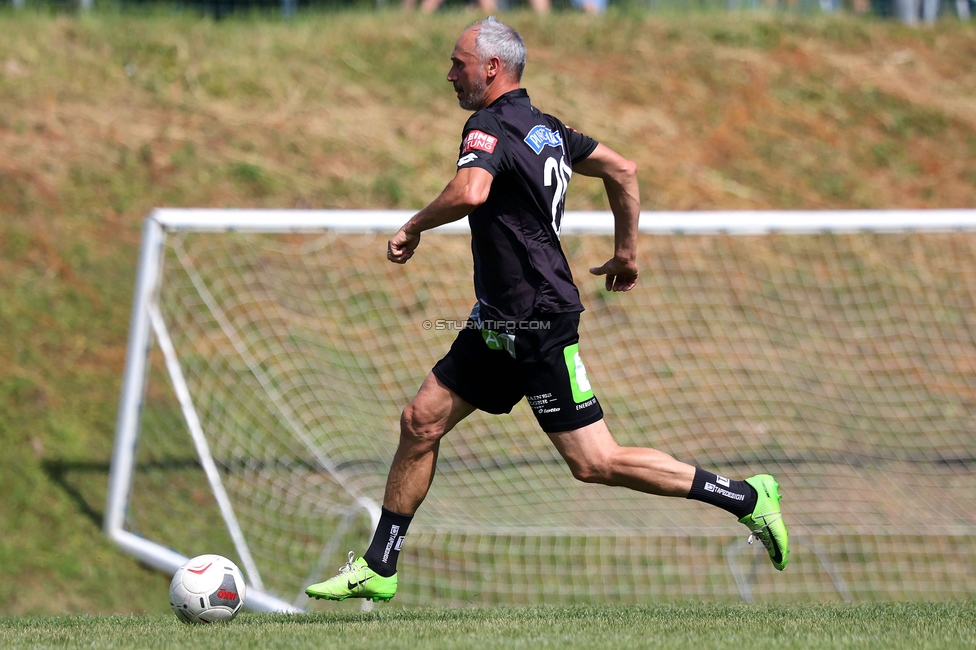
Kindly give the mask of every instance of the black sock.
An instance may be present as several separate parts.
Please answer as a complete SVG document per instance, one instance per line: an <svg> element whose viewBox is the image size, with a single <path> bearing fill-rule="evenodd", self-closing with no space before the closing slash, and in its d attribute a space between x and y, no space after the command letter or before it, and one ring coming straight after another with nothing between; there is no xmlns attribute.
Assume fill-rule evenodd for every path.
<svg viewBox="0 0 976 650"><path fill-rule="evenodd" d="M407 529L413 517L404 515L389 511L384 506L381 510L381 516L370 545L364 556L368 566L380 576L389 577L395 574L397 561Z"/></svg>
<svg viewBox="0 0 976 650"><path fill-rule="evenodd" d="M692 487L687 498L707 503L721 508L733 514L739 519L753 512L759 495L754 488L743 480L730 480L699 468L696 469Z"/></svg>

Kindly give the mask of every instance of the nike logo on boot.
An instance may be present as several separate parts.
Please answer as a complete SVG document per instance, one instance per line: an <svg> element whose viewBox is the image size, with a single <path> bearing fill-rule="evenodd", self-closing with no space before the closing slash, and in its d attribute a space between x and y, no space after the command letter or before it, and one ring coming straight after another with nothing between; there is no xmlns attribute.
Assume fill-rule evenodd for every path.
<svg viewBox="0 0 976 650"><path fill-rule="evenodd" d="M365 583L369 578L368 576L360 581L355 583L351 582L352 581L347 582L347 586L350 591L352 591L356 589Z"/></svg>

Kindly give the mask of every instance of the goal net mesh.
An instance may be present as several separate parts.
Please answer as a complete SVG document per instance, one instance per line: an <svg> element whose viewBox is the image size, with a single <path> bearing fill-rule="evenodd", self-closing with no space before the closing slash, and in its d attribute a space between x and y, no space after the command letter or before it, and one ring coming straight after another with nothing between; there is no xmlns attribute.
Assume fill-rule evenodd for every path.
<svg viewBox="0 0 976 650"><path fill-rule="evenodd" d="M581 354L611 431L621 445L650 446L735 479L768 471L779 480L793 550L785 573L774 572L761 545L747 546L748 531L725 512L696 503L577 483L522 401L509 417L474 413L443 440L436 479L410 530L400 561L400 589L394 602L405 605L631 602L681 598L754 601L936 599L972 598L976 577L976 232L894 233L723 235L640 235L640 283L631 293L608 293L586 270L603 262L613 248L609 236L565 234L562 241L582 294ZM385 262L386 235L329 231L287 234L167 232L157 304L225 492L265 589L304 608L304 586L333 575L351 549L362 555L372 533L369 506L378 507L397 440L399 414L434 363L445 353L473 304L469 236L427 232L415 257L404 267ZM126 528L186 555L214 552L236 557L174 391L157 333L153 336Z"/></svg>

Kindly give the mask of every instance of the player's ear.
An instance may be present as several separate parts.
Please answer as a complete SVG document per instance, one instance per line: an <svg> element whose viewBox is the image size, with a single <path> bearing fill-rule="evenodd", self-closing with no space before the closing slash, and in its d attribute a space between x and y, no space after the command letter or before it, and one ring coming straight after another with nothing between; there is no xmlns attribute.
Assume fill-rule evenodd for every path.
<svg viewBox="0 0 976 650"><path fill-rule="evenodd" d="M489 79L493 78L499 75L501 71L501 62L499 57L490 57L487 62L486 67L486 74Z"/></svg>

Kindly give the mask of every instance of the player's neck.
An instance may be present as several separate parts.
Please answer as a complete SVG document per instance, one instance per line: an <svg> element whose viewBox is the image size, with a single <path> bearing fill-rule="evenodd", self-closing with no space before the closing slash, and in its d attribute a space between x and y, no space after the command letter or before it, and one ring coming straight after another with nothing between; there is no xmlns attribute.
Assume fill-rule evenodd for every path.
<svg viewBox="0 0 976 650"><path fill-rule="evenodd" d="M515 82L503 82L499 80L489 86L483 107L489 106L492 104L503 95L514 90L518 90L520 87L519 83Z"/></svg>

